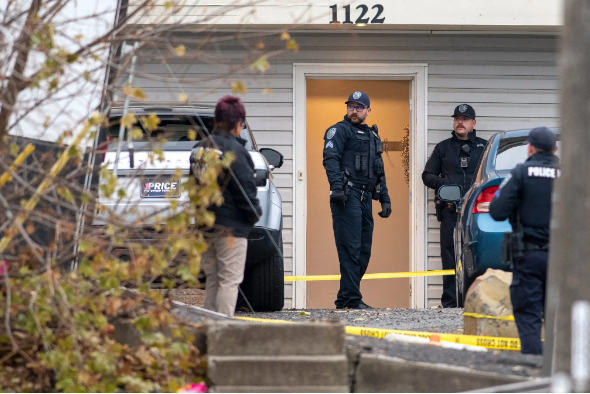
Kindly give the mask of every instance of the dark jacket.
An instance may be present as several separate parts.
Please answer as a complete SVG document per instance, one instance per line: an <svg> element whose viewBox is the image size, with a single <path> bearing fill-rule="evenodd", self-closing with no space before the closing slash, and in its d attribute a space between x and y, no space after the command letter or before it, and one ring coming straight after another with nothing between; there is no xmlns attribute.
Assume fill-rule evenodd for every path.
<svg viewBox="0 0 590 394"><path fill-rule="evenodd" d="M224 202L221 206L213 205L208 209L216 214L215 224L232 228L234 237L246 238L262 213L257 196L254 165L250 155L244 146L246 141L240 137L235 137L228 132L216 129L211 136L212 140L208 139L198 142L195 147L213 148L218 149L222 152L234 152L235 160L230 167L235 175L236 180L227 169L218 176L218 182L223 191ZM241 191L240 184L246 195Z"/></svg>
<svg viewBox="0 0 590 394"><path fill-rule="evenodd" d="M426 164L422 175L423 183L428 187L437 191L442 185L461 185L463 189L463 195L468 190L472 182L476 167L486 144L486 140L476 136L476 131L474 130L468 134L469 140L459 140L453 130L451 138L442 141L436 145L431 155ZM465 171L461 166L461 158L468 158L468 165ZM470 149L469 153L463 152L462 147L467 144Z"/></svg>
<svg viewBox="0 0 590 394"><path fill-rule="evenodd" d="M390 202L385 177L383 160L379 148L381 141L376 127L370 127L365 124L353 124L345 115L343 120L327 129L324 138L323 163L330 185L330 190L343 190L342 174L347 169L350 175L349 180L355 184L374 185L380 184L381 188L380 202Z"/></svg>
<svg viewBox="0 0 590 394"><path fill-rule="evenodd" d="M526 162L515 167L503 181L490 204L489 211L493 219L500 221L510 219L513 229L517 213L522 224L524 241L543 246L549 242L549 230L551 210L551 197L555 178L559 175L557 155L547 152L542 152L529 157Z"/></svg>

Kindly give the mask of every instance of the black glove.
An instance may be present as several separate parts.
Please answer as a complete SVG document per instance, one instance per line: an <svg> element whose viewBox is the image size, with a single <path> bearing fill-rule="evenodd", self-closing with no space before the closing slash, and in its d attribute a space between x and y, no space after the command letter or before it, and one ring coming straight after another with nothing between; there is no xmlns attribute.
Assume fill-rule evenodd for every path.
<svg viewBox="0 0 590 394"><path fill-rule="evenodd" d="M338 204L344 204L345 200L345 194L343 190L340 189L330 190L330 202Z"/></svg>
<svg viewBox="0 0 590 394"><path fill-rule="evenodd" d="M378 213L379 216L383 218L388 218L390 215L392 211L391 210L391 205L389 202L385 202L381 204L382 206L382 211Z"/></svg>

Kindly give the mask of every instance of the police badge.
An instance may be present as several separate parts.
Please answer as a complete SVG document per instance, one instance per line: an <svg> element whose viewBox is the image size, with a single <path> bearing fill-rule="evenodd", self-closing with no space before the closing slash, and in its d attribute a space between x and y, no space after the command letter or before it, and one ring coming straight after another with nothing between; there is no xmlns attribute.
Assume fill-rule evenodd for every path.
<svg viewBox="0 0 590 394"><path fill-rule="evenodd" d="M335 134L337 130L336 128L332 128L330 129L329 129L326 135L327 140L328 139L332 139Z"/></svg>

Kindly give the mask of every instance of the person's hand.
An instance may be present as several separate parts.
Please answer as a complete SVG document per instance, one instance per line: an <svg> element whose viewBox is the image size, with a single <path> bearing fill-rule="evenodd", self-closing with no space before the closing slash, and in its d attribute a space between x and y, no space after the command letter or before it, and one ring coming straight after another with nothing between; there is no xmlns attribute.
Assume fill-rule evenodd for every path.
<svg viewBox="0 0 590 394"><path fill-rule="evenodd" d="M341 189L335 189L330 191L330 202L338 204L344 204L345 200L345 194L343 190Z"/></svg>
<svg viewBox="0 0 590 394"><path fill-rule="evenodd" d="M385 202L381 204L382 208L382 211L378 213L379 216L383 218L388 218L390 215L392 211L391 210L391 204L387 202Z"/></svg>

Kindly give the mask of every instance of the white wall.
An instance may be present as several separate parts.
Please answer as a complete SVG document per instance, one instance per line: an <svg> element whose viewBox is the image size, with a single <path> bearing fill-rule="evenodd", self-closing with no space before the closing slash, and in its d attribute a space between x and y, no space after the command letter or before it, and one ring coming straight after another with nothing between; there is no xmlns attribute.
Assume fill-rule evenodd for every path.
<svg viewBox="0 0 590 394"><path fill-rule="evenodd" d="M197 59L179 58L170 60L170 67L177 79L165 80L170 77L169 71L159 61L146 56L139 60L139 72L154 74L135 79L148 92L148 101L163 102L178 100L180 83L192 102L199 101L213 103L220 97L231 92L230 82L239 78L248 86L248 93L241 95L246 104L250 124L254 131L259 146L276 148L285 155L285 165L276 171L275 182L283 196L285 259L285 275L292 273L292 214L293 198L292 187L294 174L292 145L293 103L293 63L359 62L361 68L363 60L390 62L411 62L428 63L428 149L430 154L436 143L450 136L452 125L450 115L457 104L467 102L474 106L478 117L478 135L485 138L498 131L543 125L558 126L558 104L556 56L557 37L540 35L528 36L381 34L363 34L355 35L336 33L332 34L292 34L302 48L298 54L290 52L270 59L271 67L264 75L259 75L247 67L238 73L218 79L221 74L229 71L230 67L244 61L247 55L240 41L233 40L223 44L216 44L214 49L198 53ZM434 207L431 201L428 208L428 269L441 269L438 224L434 215ZM427 278L428 305L438 304L443 280L438 277ZM183 41L189 53L197 50L188 43L197 36L183 35ZM263 94L264 88L271 88L274 94ZM286 295L291 295L291 285L286 285ZM207 93L214 87L220 87L213 93ZM323 129L329 125L317 125ZM288 299L285 307L291 306Z"/></svg>
<svg viewBox="0 0 590 394"><path fill-rule="evenodd" d="M368 7L364 17L369 17L368 24L371 28L389 28L395 27L443 30L487 29L497 27L528 30L550 31L562 25L562 0L407 0L399 1L369 0L262 0L258 1L244 0L184 0L182 9L171 18L167 19L163 23L231 25L297 25L320 27L324 25L329 28L333 19L331 5L337 5L337 20L341 22L345 20L344 5L350 5L350 20L355 23L360 16L363 8L356 8L362 5ZM156 0L156 6L145 15L139 16L138 23L151 24L162 20L162 15L170 15L171 11L164 6L167 0ZM345 25L341 23L338 28L355 28L353 24ZM140 4L141 0L130 0L132 10L134 4ZM377 15L379 10L377 5L381 5L382 11Z"/></svg>

